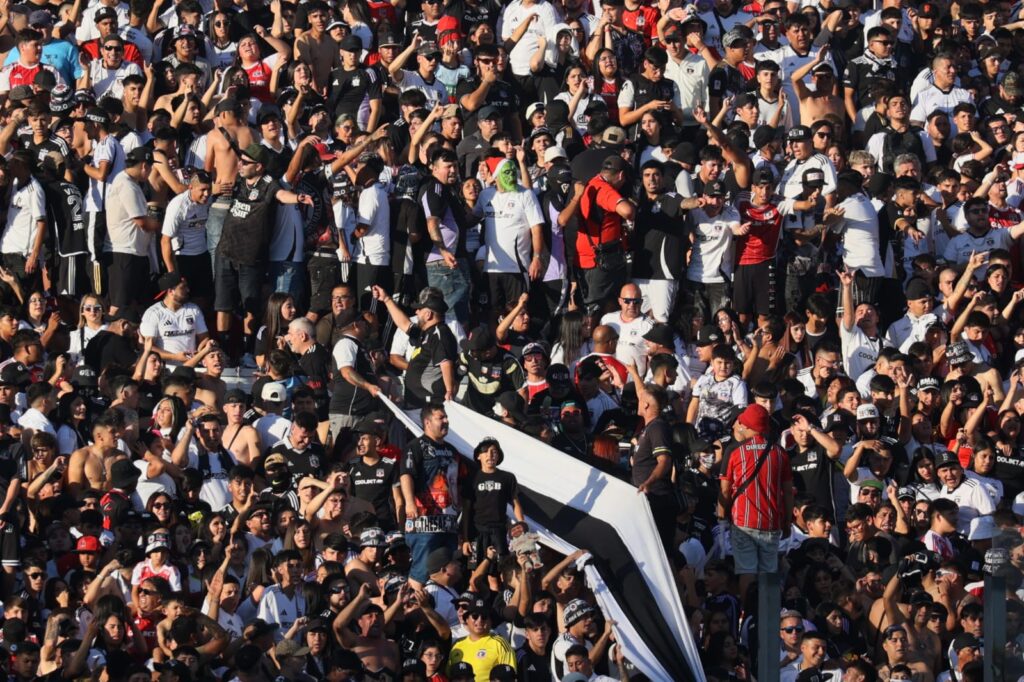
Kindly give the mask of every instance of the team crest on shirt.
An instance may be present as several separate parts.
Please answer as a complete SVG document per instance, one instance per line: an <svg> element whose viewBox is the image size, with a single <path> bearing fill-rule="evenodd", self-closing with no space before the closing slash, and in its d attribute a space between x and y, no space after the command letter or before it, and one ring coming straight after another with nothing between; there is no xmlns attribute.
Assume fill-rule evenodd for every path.
<svg viewBox="0 0 1024 682"><path fill-rule="evenodd" d="M476 652L476 657L480 659L484 659L487 655L487 651L485 649L481 649Z"/></svg>
<svg viewBox="0 0 1024 682"><path fill-rule="evenodd" d="M255 201L259 196L259 190L255 189L250 191L249 196L249 200L251 201Z"/></svg>
<svg viewBox="0 0 1024 682"><path fill-rule="evenodd" d="M383 478L385 475L385 471L382 469L377 469L375 473L376 477L379 478Z"/></svg>
<svg viewBox="0 0 1024 682"><path fill-rule="evenodd" d="M356 77L351 80L351 85L357 88L360 84L360 77Z"/></svg>
<svg viewBox="0 0 1024 682"><path fill-rule="evenodd" d="M189 325L193 325L195 320L194 316L190 315L185 317L185 323Z"/></svg>
<svg viewBox="0 0 1024 682"><path fill-rule="evenodd" d="M310 465L314 468L318 468L320 464L318 456L314 455L311 455L309 459L310 463Z"/></svg>
<svg viewBox="0 0 1024 682"><path fill-rule="evenodd" d="M818 458L817 453L813 452L809 453L807 459L808 463L816 463Z"/></svg>

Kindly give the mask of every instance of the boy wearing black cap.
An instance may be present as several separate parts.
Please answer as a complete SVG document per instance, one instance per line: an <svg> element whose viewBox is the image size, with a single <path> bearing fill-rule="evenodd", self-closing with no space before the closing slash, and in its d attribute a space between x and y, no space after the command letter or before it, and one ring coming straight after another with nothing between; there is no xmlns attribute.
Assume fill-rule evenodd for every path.
<svg viewBox="0 0 1024 682"><path fill-rule="evenodd" d="M472 535L476 535L474 551L477 558L482 560L489 547L495 547L500 558L508 554L507 530L508 520L506 511L511 504L516 521L524 521L523 512L518 497L517 481L514 474L497 469L504 457L501 446L495 438L485 438L474 449L474 460L478 463L478 467L469 480L465 494L464 520L471 519L474 527Z"/></svg>

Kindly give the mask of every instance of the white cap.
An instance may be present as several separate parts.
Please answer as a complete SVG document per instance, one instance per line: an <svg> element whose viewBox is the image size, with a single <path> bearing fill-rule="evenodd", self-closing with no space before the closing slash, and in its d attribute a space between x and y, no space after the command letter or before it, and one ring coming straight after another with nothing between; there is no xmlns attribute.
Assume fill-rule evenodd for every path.
<svg viewBox="0 0 1024 682"><path fill-rule="evenodd" d="M269 382L263 386L261 394L261 400L269 402L281 402L285 401L287 391L285 385L280 382Z"/></svg>
<svg viewBox="0 0 1024 682"><path fill-rule="evenodd" d="M971 520L969 528L968 541L974 541L988 540L997 536L999 532L994 519L991 515L987 515L977 517Z"/></svg>
<svg viewBox="0 0 1024 682"><path fill-rule="evenodd" d="M866 403L858 406L856 414L857 421L864 420L875 419L879 418L879 413L877 408L874 404Z"/></svg>
<svg viewBox="0 0 1024 682"><path fill-rule="evenodd" d="M561 146L556 145L547 148L545 150L543 159L545 163L550 163L559 158L563 158L567 159L568 157L566 150Z"/></svg>
<svg viewBox="0 0 1024 682"><path fill-rule="evenodd" d="M526 112L526 119L529 120L537 110L546 110L546 105L542 102L534 102L527 107Z"/></svg>
<svg viewBox="0 0 1024 682"><path fill-rule="evenodd" d="M1011 510L1016 514L1020 516L1024 516L1024 492L1022 492L1016 496L1012 505Z"/></svg>
<svg viewBox="0 0 1024 682"><path fill-rule="evenodd" d="M1014 365L1024 360L1024 349L1020 349L1015 353L1014 360Z"/></svg>

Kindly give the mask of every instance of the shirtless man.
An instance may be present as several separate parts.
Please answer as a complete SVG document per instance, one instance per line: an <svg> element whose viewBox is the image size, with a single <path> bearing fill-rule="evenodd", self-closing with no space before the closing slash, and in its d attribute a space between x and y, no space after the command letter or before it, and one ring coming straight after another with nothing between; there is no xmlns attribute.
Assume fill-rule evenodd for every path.
<svg viewBox="0 0 1024 682"><path fill-rule="evenodd" d="M93 427L93 444L74 451L69 458L67 480L69 494L76 498L84 489L107 490L108 470L109 462L118 454L115 426L105 419L99 419Z"/></svg>
<svg viewBox="0 0 1024 682"><path fill-rule="evenodd" d="M383 555L382 548L386 545L383 531L378 527L364 529L359 536L359 553L346 564L344 570L350 586L361 585L368 585L371 589L371 594L379 594L376 570L380 559Z"/></svg>
<svg viewBox="0 0 1024 682"><path fill-rule="evenodd" d="M329 7L319 0L315 0L308 5L307 14L309 29L295 40L294 59L310 65L315 89L322 94L326 94L326 88L331 71L341 65L338 43L325 31L329 21Z"/></svg>
<svg viewBox="0 0 1024 682"><path fill-rule="evenodd" d="M367 671L375 674L385 670L397 671L400 663L399 650L397 644L383 635L384 616L381 607L371 602L372 591L369 585L362 584L355 598L339 613L333 624L334 634L344 647L356 653ZM353 632L349 625L358 612L357 624L359 631L358 635Z"/></svg>
<svg viewBox="0 0 1024 682"><path fill-rule="evenodd" d="M313 527L316 546L320 548L325 537L332 533L340 533L350 537L348 522L359 511L374 512L373 507L369 503L352 497L348 491L348 475L344 472L332 472L325 483L311 477L304 478L300 483L300 489L310 486L319 487L323 490L306 505L303 514ZM325 509L323 516L317 515L321 508Z"/></svg>
<svg viewBox="0 0 1024 682"><path fill-rule="evenodd" d="M175 68L175 72L178 82L178 87L176 91L159 96L154 105L154 110L163 109L172 113L175 109L172 103L177 97L182 95L186 97L193 96L201 98L203 94L201 87L201 70L193 64L184 63Z"/></svg>
<svg viewBox="0 0 1024 682"><path fill-rule="evenodd" d="M957 380L966 377L973 377L979 384L983 395L991 391L992 401L997 404L1002 402L1005 396L1001 378L997 370L983 363L975 362L966 343L962 341L955 341L946 346L946 357L951 369L947 375L947 381Z"/></svg>
<svg viewBox="0 0 1024 682"><path fill-rule="evenodd" d="M239 463L251 466L260 457L261 447L259 435L255 428L243 422L243 417L247 409L245 393L237 388L224 393L223 404L223 410L227 418L227 424L224 428L222 436L222 445L233 454Z"/></svg>
<svg viewBox="0 0 1024 682"><path fill-rule="evenodd" d="M826 46L819 49L814 58L793 72L790 77L800 103L800 120L808 125L825 118L830 114L837 116L839 120L843 120L845 115L844 103L833 68L828 60L829 48ZM815 90L810 90L802 81L811 72Z"/></svg>
<svg viewBox="0 0 1024 682"><path fill-rule="evenodd" d="M188 366L202 365L206 372L197 374L196 387L196 400L212 407L218 407L224 399L227 389L227 384L222 378L224 366L224 354L213 339L208 338L201 342L197 350L196 355L184 364Z"/></svg>
<svg viewBox="0 0 1024 682"><path fill-rule="evenodd" d="M231 197L238 174L238 155L236 150L243 149L254 142L258 141L257 133L247 125L236 100L226 99L218 103L215 109L214 127L207 135L207 148L204 169L213 175L214 179L212 193L215 198L210 208L207 224L207 246L215 272L215 256L227 214L231 204Z"/></svg>

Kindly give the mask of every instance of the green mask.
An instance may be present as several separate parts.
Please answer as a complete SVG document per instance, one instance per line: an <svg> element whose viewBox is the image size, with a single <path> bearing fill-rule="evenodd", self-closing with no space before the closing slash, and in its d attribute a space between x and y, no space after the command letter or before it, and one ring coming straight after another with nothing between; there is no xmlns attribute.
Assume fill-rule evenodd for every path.
<svg viewBox="0 0 1024 682"><path fill-rule="evenodd" d="M517 177L516 166L510 161L503 164L500 169L496 179L496 183L500 192L511 192L515 190L517 185L516 179Z"/></svg>

